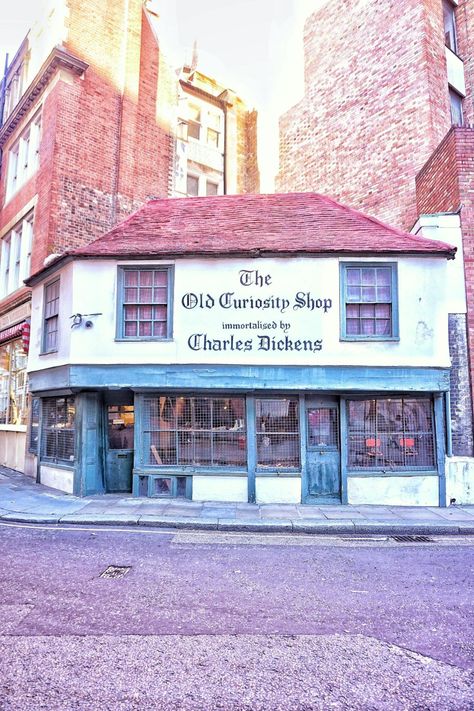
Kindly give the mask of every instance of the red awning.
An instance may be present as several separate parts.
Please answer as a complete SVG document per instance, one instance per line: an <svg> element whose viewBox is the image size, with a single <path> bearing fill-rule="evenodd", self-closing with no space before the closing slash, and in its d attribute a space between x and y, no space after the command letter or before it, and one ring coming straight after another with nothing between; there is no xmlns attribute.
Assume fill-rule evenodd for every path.
<svg viewBox="0 0 474 711"><path fill-rule="evenodd" d="M23 331L23 326L24 322L20 323L5 329L0 331L0 344L3 344L16 338L21 338Z"/></svg>

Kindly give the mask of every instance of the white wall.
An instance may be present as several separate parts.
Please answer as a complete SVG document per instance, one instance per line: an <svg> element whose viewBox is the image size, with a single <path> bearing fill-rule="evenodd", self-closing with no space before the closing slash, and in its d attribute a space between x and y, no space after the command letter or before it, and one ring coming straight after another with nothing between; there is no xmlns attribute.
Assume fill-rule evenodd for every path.
<svg viewBox="0 0 474 711"><path fill-rule="evenodd" d="M248 501L248 484L246 476L200 476L195 474L193 477L193 486L192 499L195 501L205 501L236 502L243 503Z"/></svg>
<svg viewBox="0 0 474 711"><path fill-rule="evenodd" d="M40 467L40 483L46 486L60 490L69 493L73 494L73 485L74 471L69 469L57 468L53 466L49 466L42 464Z"/></svg>
<svg viewBox="0 0 474 711"><path fill-rule="evenodd" d="M456 504L474 504L474 459L465 457L451 457L446 459L446 505L449 505L452 498L456 499Z"/></svg>
<svg viewBox="0 0 474 711"><path fill-rule="evenodd" d="M439 506L439 490L438 485L439 481L437 476L411 476L359 477L349 476L347 481L348 495L348 503L354 505L371 504L401 506Z"/></svg>
<svg viewBox="0 0 474 711"><path fill-rule="evenodd" d="M33 360L36 370L64 364L70 362L71 334L71 316L74 312L73 310L74 288L73 265L69 264L55 274L50 276L40 285L33 289L31 314L30 351L28 361L28 369L31 369L30 364ZM42 344L42 332L44 308L44 286L58 276L60 277L59 329L57 351L53 353L41 354ZM92 289L90 281L86 289L89 291L96 290L97 284ZM85 284L81 284L83 289Z"/></svg>
<svg viewBox="0 0 474 711"><path fill-rule="evenodd" d="M260 477L256 476L256 502L260 504L285 503L290 504L296 504L301 503L301 498L302 494L301 487L301 477L283 477L285 476L271 477L270 476Z"/></svg>
<svg viewBox="0 0 474 711"><path fill-rule="evenodd" d="M174 282L173 341L116 342L116 293L117 263L113 261L79 260L61 270L61 323L60 346L57 354L40 356L43 285L36 286L33 291L32 339L29 363L30 371L67 362L69 355L68 340L71 344L70 361L77 364L177 363L292 365L430 366L447 368L450 364L448 349L446 296L445 292L446 260L439 258L405 258L398 261L400 342L343 342L339 340L339 260L335 258L260 259L184 260L176 262ZM224 308L219 305L220 294L231 293L238 299L274 299L272 308ZM269 283L259 286L242 286L239 282L241 270L258 271L259 277L269 277ZM294 308L297 293L308 294L310 299L326 301L327 309ZM102 313L91 318L95 326L88 330L83 326L71 330L71 313ZM184 308L183 301L189 293L215 300L211 308ZM321 350L278 350L278 344L285 346L285 337L294 345L296 341L321 342ZM193 350L189 344L194 334L205 334L212 346L211 350ZM259 335L275 339L276 349L262 350Z"/></svg>

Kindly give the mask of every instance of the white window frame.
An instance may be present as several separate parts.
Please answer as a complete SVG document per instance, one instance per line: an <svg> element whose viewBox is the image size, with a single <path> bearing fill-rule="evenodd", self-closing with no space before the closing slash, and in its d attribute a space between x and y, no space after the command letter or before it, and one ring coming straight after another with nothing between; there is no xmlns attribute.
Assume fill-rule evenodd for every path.
<svg viewBox="0 0 474 711"><path fill-rule="evenodd" d="M30 275L33 234L33 225L34 215L31 211L11 229L1 240L0 263L0 299L19 289L23 285L23 281Z"/></svg>
<svg viewBox="0 0 474 711"><path fill-rule="evenodd" d="M14 144L8 153L8 172L6 196L7 201L19 190L36 171L39 165L39 149L41 129L41 111L35 115L35 116L28 124Z"/></svg>

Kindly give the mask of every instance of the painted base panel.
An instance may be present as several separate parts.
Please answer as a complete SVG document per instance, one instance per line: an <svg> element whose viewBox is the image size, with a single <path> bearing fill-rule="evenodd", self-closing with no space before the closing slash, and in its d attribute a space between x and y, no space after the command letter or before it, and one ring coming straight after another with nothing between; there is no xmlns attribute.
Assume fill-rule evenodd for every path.
<svg viewBox="0 0 474 711"><path fill-rule="evenodd" d="M25 462L26 436L26 431L4 430L0 430L0 464L18 471L23 471Z"/></svg>
<svg viewBox="0 0 474 711"><path fill-rule="evenodd" d="M59 469L52 467L41 465L40 470L40 483L46 486L53 488L58 489L67 493L73 493L73 480L74 474L73 470Z"/></svg>
<svg viewBox="0 0 474 711"><path fill-rule="evenodd" d="M368 504L410 506L439 506L438 476L412 476L398 477L348 477L348 504Z"/></svg>
<svg viewBox="0 0 474 711"><path fill-rule="evenodd" d="M456 499L456 504L474 504L474 458L462 457L451 457L446 459L446 504L449 505L451 499Z"/></svg>
<svg viewBox="0 0 474 711"><path fill-rule="evenodd" d="M240 477L227 476L223 477L215 476L195 476L193 478L193 492L192 499L195 501L211 501L244 503L248 501L248 490L247 477L239 476Z"/></svg>
<svg viewBox="0 0 474 711"><path fill-rule="evenodd" d="M301 479L297 477L256 477L256 500L258 504L277 503L301 503Z"/></svg>

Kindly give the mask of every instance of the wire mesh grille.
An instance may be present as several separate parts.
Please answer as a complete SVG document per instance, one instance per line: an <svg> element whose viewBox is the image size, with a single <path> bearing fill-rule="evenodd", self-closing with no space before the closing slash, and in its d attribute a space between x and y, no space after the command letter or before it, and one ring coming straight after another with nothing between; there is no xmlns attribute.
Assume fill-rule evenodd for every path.
<svg viewBox="0 0 474 711"><path fill-rule="evenodd" d="M148 465L232 466L245 467L247 459L247 441L244 398L219 398L184 396L158 396L145 398L144 409L145 460Z"/></svg>
<svg viewBox="0 0 474 711"><path fill-rule="evenodd" d="M300 468L300 440L298 406L298 398L279 398L277 399L256 399L256 406L257 466L263 468Z"/></svg>
<svg viewBox="0 0 474 711"><path fill-rule="evenodd" d="M399 469L419 469L434 468L436 464L432 401L428 398L424 399L391 399L353 400L347 402L349 439L348 446L348 466L352 469L382 468Z"/></svg>
<svg viewBox="0 0 474 711"><path fill-rule="evenodd" d="M48 459L54 461L70 462L74 460L75 448L75 405L73 397L65 397L61 398L46 398L43 400L42 419L42 441L41 452L42 458Z"/></svg>

